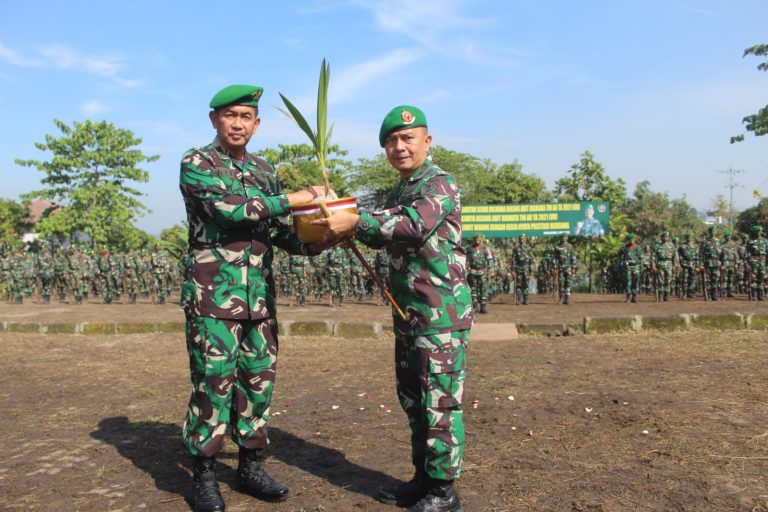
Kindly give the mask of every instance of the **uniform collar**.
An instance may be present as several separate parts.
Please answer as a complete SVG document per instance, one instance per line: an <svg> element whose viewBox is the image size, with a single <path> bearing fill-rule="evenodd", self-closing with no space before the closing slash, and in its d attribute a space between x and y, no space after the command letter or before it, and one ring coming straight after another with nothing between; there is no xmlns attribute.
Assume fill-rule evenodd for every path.
<svg viewBox="0 0 768 512"><path fill-rule="evenodd" d="M220 156L224 160L228 160L234 162L240 162L235 159L221 143L217 135L211 144L214 149ZM244 158L242 162L247 162L250 158L250 154L246 148Z"/></svg>

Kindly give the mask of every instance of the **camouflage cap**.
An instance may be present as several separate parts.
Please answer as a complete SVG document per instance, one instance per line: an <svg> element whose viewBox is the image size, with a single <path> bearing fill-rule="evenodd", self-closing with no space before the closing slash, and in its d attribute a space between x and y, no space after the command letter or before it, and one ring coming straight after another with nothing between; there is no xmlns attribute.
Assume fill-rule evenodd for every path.
<svg viewBox="0 0 768 512"><path fill-rule="evenodd" d="M407 105L402 105L392 109L385 117L380 128L379 139L381 147L384 147L387 136L392 133L398 131L418 127L427 127L427 122L425 114L419 108Z"/></svg>
<svg viewBox="0 0 768 512"><path fill-rule="evenodd" d="M213 109L218 109L234 104L258 108L258 102L263 92L263 88L258 86L244 85L230 85L216 93L210 102L209 106Z"/></svg>

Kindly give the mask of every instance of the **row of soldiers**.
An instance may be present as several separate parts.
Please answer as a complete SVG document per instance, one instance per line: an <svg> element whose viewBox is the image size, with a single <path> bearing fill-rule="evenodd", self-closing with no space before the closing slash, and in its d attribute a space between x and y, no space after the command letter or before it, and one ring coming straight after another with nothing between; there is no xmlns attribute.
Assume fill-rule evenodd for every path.
<svg viewBox="0 0 768 512"><path fill-rule="evenodd" d="M531 281L536 277L536 289L539 294L552 293L557 304L571 304L571 290L577 266L576 253L567 234L556 237L554 242L541 256L537 265L533 250L526 235L522 234L513 245L508 258L499 258L495 256L492 247L485 242L483 235L474 235L472 242L466 249L468 279L472 295L473 306L480 314L488 313L488 304L495 296L508 293L514 293L516 304L528 305Z"/></svg>
<svg viewBox="0 0 768 512"><path fill-rule="evenodd" d="M627 302L637 302L637 293L653 291L659 301L668 301L671 295L683 298L694 298L699 290L705 300L716 301L720 298L733 297L738 293L746 294L749 300L764 300L766 287L766 266L768 262L768 240L762 236L762 227L758 225L753 227L750 235L735 236L727 230L720 239L714 226L710 226L702 240L696 240L692 232L685 232L682 243L670 238L668 231L661 232L657 243L641 246L636 243L634 234L629 234L616 262L604 277L608 287L607 291L615 291L619 286L623 287Z"/></svg>
<svg viewBox="0 0 768 512"><path fill-rule="evenodd" d="M330 306L340 306L346 301L353 300L359 302L366 298L376 296L379 304L384 305L384 299L376 289L375 284L360 260L344 247L340 245L324 251L321 255L310 257L306 256L288 255L281 252L276 255L273 265L275 272L277 293L294 301L298 305L303 305L309 297L316 302L327 301ZM368 265L372 267L383 283L387 283L389 278L389 257L387 251L377 251L374 255L369 252L363 253Z"/></svg>
<svg viewBox="0 0 768 512"><path fill-rule="evenodd" d="M40 304L49 304L52 296L56 295L59 302L64 302L68 296L73 304L80 304L91 296L99 297L105 304L120 301L124 295L128 304L135 304L138 297L149 298L153 295L155 303L163 304L166 298L178 284L178 267L166 252L161 250L116 252L106 250L95 251L73 246L52 251L46 247L35 253L18 247L0 256L0 278L6 298L11 304L23 304L24 298L38 295Z"/></svg>

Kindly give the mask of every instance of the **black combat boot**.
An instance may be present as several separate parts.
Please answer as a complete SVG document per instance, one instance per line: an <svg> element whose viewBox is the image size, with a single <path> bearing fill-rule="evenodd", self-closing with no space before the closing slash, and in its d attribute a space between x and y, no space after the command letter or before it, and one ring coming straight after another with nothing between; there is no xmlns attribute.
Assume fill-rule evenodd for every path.
<svg viewBox="0 0 768 512"><path fill-rule="evenodd" d="M446 480L439 480L429 479L427 492L415 505L408 509L409 512L463 512L459 497L453 486L453 482Z"/></svg>
<svg viewBox="0 0 768 512"><path fill-rule="evenodd" d="M14 296L13 300L13 304L18 305L23 304L23 299L21 295L17 295L19 296Z"/></svg>
<svg viewBox="0 0 768 512"><path fill-rule="evenodd" d="M64 294L59 294L58 297L58 302L62 303L63 302L65 301L66 297Z"/></svg>
<svg viewBox="0 0 768 512"><path fill-rule="evenodd" d="M568 305L570 304L570 294L568 293L564 295L563 304Z"/></svg>
<svg viewBox="0 0 768 512"><path fill-rule="evenodd" d="M523 305L528 305L528 296L529 295L525 294L523 296Z"/></svg>
<svg viewBox="0 0 768 512"><path fill-rule="evenodd" d="M410 481L382 487L377 492L376 499L382 503L404 507L408 507L416 504L419 500L425 496L428 490L427 485L428 478L423 469L417 469L413 477Z"/></svg>
<svg viewBox="0 0 768 512"><path fill-rule="evenodd" d="M718 293L716 289L711 289L710 292L710 300L714 301L718 301Z"/></svg>
<svg viewBox="0 0 768 512"><path fill-rule="evenodd" d="M42 304L50 304L50 297L49 295L46 295L42 296Z"/></svg>
<svg viewBox="0 0 768 512"><path fill-rule="evenodd" d="M156 304L161 305L165 304L165 297L161 297L157 298Z"/></svg>
<svg viewBox="0 0 768 512"><path fill-rule="evenodd" d="M193 470L194 490L194 512L220 512L225 510L225 504L219 489L217 477L215 469L215 458L195 457Z"/></svg>
<svg viewBox="0 0 768 512"><path fill-rule="evenodd" d="M631 303L637 303L637 296L635 292L631 293L631 300L630 298Z"/></svg>
<svg viewBox="0 0 768 512"><path fill-rule="evenodd" d="M275 481L266 473L262 467L264 459L264 454L262 449L247 449L240 447L239 460L237 471L237 481L242 491L266 501L282 501L286 499L289 491L289 489Z"/></svg>
<svg viewBox="0 0 768 512"><path fill-rule="evenodd" d="M488 312L487 304L486 302L482 302L480 305L480 313L483 314L487 314Z"/></svg>

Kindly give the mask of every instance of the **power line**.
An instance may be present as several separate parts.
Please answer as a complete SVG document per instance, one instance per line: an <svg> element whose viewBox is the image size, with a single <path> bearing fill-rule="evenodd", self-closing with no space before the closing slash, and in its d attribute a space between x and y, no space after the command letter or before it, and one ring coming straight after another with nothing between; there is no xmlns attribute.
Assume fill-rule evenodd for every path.
<svg viewBox="0 0 768 512"><path fill-rule="evenodd" d="M728 181L724 188L729 189L729 198L728 219L728 225L733 226L733 189L744 186L736 182L736 175L747 172L745 170L735 169L730 167L726 170L717 170L718 173L728 175Z"/></svg>

